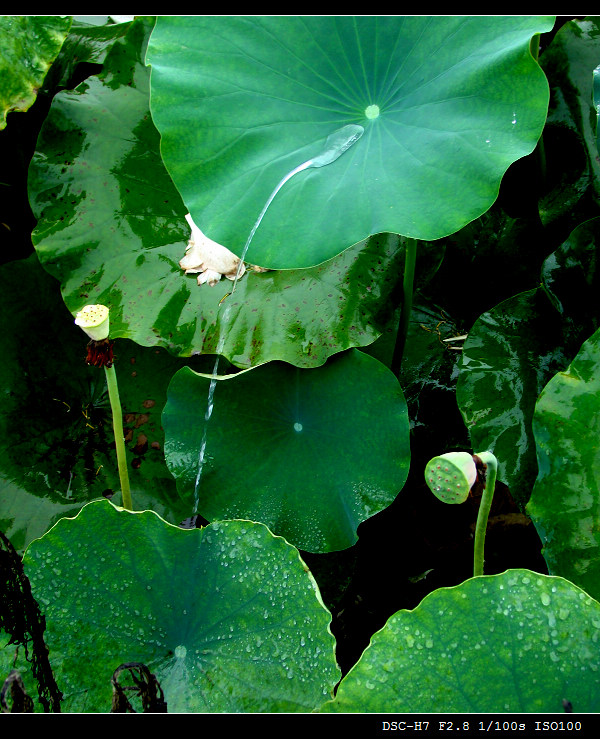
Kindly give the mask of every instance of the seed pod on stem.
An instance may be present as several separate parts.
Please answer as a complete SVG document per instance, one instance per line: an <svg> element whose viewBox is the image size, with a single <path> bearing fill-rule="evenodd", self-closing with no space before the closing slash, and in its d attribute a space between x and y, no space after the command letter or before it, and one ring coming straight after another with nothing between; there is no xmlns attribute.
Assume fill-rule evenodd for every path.
<svg viewBox="0 0 600 739"><path fill-rule="evenodd" d="M454 452L443 454L430 460L426 465L425 478L427 485L437 498L443 502L453 504L465 502L478 477L485 485L479 508L475 532L474 555L474 576L483 575L484 549L486 526L494 492L497 470L497 459L491 452L487 451L474 456L466 452Z"/></svg>
<svg viewBox="0 0 600 739"><path fill-rule="evenodd" d="M436 497L443 502L452 504L461 503L467 499L469 492L477 478L477 472L475 462L472 455L466 452L451 452L436 457L429 461L426 467L425 476L427 484Z"/></svg>
<svg viewBox="0 0 600 739"><path fill-rule="evenodd" d="M99 367L104 367L113 419L113 426L122 496L123 507L128 510L133 510L127 466L125 448L121 406L116 375L113 363L113 343L109 338L109 308L99 303L98 305L87 305L78 312L75 318L76 325L80 326L90 338L87 349L86 363Z"/></svg>

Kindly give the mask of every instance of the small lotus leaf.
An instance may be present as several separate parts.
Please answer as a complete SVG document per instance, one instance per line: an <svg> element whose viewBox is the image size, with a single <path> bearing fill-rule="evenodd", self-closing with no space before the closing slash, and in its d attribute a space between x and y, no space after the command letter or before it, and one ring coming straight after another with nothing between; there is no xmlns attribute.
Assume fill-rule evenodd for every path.
<svg viewBox="0 0 600 739"><path fill-rule="evenodd" d="M211 379L183 368L172 379L163 416L166 461L177 482L178 490L190 508L208 520L231 518L250 518L267 524L271 530L305 551L322 552L347 548L356 542L359 523L391 504L407 479L410 458L408 417L405 399L395 375L377 360L354 349L331 358L324 366L312 369L299 369L280 362L272 362L217 381L211 397Z"/></svg>

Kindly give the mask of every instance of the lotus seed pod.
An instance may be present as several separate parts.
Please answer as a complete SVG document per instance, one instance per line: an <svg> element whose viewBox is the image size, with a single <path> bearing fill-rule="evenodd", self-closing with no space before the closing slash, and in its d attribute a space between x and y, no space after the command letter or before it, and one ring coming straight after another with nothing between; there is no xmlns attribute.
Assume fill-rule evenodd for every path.
<svg viewBox="0 0 600 739"><path fill-rule="evenodd" d="M81 327L92 340L99 341L108 338L109 332L109 308L100 304L95 305L88 305L78 312L75 319L75 324Z"/></svg>
<svg viewBox="0 0 600 739"><path fill-rule="evenodd" d="M452 504L464 502L467 498L470 490L477 478L477 470L472 455L466 452L453 452L441 455L430 460L426 466L425 477L427 485L437 498L443 502Z"/></svg>

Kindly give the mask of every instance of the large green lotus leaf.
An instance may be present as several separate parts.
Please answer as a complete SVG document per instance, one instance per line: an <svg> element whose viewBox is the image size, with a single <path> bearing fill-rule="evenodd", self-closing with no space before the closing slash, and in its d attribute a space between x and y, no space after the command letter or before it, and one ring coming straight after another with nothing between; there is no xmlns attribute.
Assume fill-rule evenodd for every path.
<svg viewBox="0 0 600 739"><path fill-rule="evenodd" d="M111 675L122 663L143 662L160 682L170 712L310 712L330 696L340 675L334 660L334 640L328 626L332 617L323 604L315 582L295 548L262 525L248 521L217 522L203 529L184 530L168 524L153 512L129 513L103 500L87 504L74 520L62 519L44 537L32 543L24 555L24 567L47 621L46 641L57 683L65 695L63 711L109 712L111 703Z"/></svg>
<svg viewBox="0 0 600 739"><path fill-rule="evenodd" d="M600 597L600 329L584 345L566 370L555 375L545 387L536 405L533 424L539 472L527 509L535 524L543 544L543 553L550 572L568 578L596 598Z"/></svg>
<svg viewBox="0 0 600 739"><path fill-rule="evenodd" d="M503 574L473 578L454 587L438 589L430 594L412 611L400 610L376 633L359 661L342 681L333 700L322 708L323 712L409 713L432 712L479 713L564 712L563 700L570 702L575 712L597 712L600 708L600 660L597 645L600 634L600 604L566 579L537 574L528 570L509 570Z"/></svg>
<svg viewBox="0 0 600 739"><path fill-rule="evenodd" d="M463 345L462 362L456 390L456 399L469 433L474 452L489 450L497 457L499 466L498 479L507 484L514 499L522 505L527 502L537 474L535 447L531 426L535 404L540 392L551 377L569 362L563 350L559 316L540 287L519 294L503 302L477 319Z"/></svg>
<svg viewBox="0 0 600 739"><path fill-rule="evenodd" d="M73 515L88 500L118 493L114 501L120 500L120 489L111 414L104 371L85 364L87 337L74 323L61 298L58 283L41 268L34 253L30 258L0 266L0 313L4 325L0 385L3 389L0 399L0 525L20 551L34 538L41 536L60 516ZM162 349L140 347L128 340L116 340L115 345L115 364L124 416L128 466L134 504L139 508L151 508L176 524L189 514L179 497L163 456L164 435L160 419L168 384L174 372L184 365L184 360L175 358ZM209 357L192 361L196 370L213 365Z"/></svg>
<svg viewBox="0 0 600 739"><path fill-rule="evenodd" d="M247 254L250 262L273 268L304 267L319 263L375 232L392 232L431 241L454 232L487 210L497 197L500 180L510 164L533 150L544 126L549 96L547 81L528 50L532 35L552 29L553 17L252 16L159 16L149 43L146 60L152 67L151 110L161 136L161 150L167 167L196 223L211 238L240 254L253 225L278 183L300 164L320 154L329 135L346 125L362 125L364 135L331 165L297 173L282 187L265 214Z"/></svg>
<svg viewBox="0 0 600 739"><path fill-rule="evenodd" d="M563 238L579 223L597 213L600 202L600 166L597 143L597 111L594 102L594 72L600 60L600 17L589 17L585 19L573 19L562 26L547 49L540 55L540 63L550 82L550 100L547 123L544 132L544 141L546 169L543 196L538 205L543 224L562 233Z"/></svg>
<svg viewBox="0 0 600 739"><path fill-rule="evenodd" d="M14 111L27 111L36 100L37 94L52 63L58 54L69 31L72 21L71 16L0 16L0 131L7 126L7 113Z"/></svg>
<svg viewBox="0 0 600 739"><path fill-rule="evenodd" d="M43 266L61 282L64 300L73 315L87 303L101 303L110 306L112 336L129 338L144 346L159 344L180 355L216 352L222 332L226 337L220 353L242 368L277 358L302 367L322 364L331 354L355 345L367 345L377 338L393 307L389 298L396 293L398 275L402 270L404 251L397 236L379 234L347 250L338 257L312 269L244 274L232 297L229 323L223 328L219 302L232 288L228 279L214 288L197 284L195 275L184 275L178 264L185 252L189 229L184 219L185 208L160 159L158 135L148 113L148 70L138 61L148 29L147 23L135 20L124 38L116 41L105 62L103 75L91 77L75 90L56 94L30 167L29 194L38 223L32 238Z"/></svg>
<svg viewBox="0 0 600 739"><path fill-rule="evenodd" d="M403 394L395 375L377 360L354 349L330 359L323 367L302 370L277 361L217 381L209 406L210 379L183 368L172 379L163 416L166 461L176 480L180 494L205 519L248 518L265 523L269 528L306 552L321 552L344 549L357 542L356 526L391 503L406 481L410 460L408 416ZM198 476L204 434L206 438L202 471Z"/></svg>

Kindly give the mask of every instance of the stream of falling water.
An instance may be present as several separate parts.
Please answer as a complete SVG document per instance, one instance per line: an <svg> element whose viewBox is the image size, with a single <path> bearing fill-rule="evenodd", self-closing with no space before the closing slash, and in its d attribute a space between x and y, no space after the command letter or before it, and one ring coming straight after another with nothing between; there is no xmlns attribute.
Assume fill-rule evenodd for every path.
<svg viewBox="0 0 600 739"><path fill-rule="evenodd" d="M215 389L217 382L219 362L224 346L226 335L225 328L229 319L231 305L229 301L236 288L249 246L268 208L279 191L288 180L298 173L307 169L323 167L334 162L360 138L364 132L364 127L354 124L349 124L335 131L327 138L320 154L300 164L285 175L277 185L267 200L254 225L251 230L240 256L240 260L220 323L218 344L209 388L203 435L198 458L198 466L194 489L194 499L193 518L197 518L199 499L198 491L205 461L208 423L213 411Z"/></svg>

